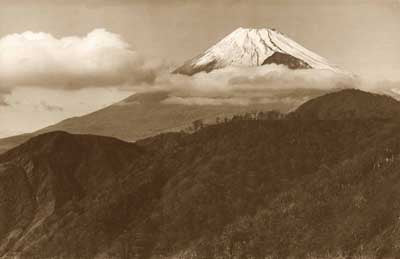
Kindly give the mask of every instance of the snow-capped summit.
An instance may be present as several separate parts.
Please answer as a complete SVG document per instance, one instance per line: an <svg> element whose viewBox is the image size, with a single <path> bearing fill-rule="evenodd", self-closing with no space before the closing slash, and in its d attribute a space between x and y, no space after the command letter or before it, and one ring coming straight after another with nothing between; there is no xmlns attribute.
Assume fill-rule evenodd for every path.
<svg viewBox="0 0 400 259"><path fill-rule="evenodd" d="M186 62L173 72L190 75L203 71L209 72L215 69L231 66L261 66L267 64L282 64L287 66L292 69L326 69L336 71L340 71L337 67L331 64L324 58L308 50L278 31L266 28L262 29L238 28L215 45L196 57Z"/></svg>

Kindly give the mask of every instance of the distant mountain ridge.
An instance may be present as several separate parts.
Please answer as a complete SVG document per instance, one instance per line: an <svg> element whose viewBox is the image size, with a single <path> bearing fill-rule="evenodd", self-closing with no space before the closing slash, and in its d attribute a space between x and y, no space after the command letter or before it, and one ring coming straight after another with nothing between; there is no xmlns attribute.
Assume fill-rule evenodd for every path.
<svg viewBox="0 0 400 259"><path fill-rule="evenodd" d="M254 111L278 110L282 112L286 112L296 107L292 102L273 102L264 104L250 105L197 105L169 104L162 102L168 98L170 93L166 91L154 91L152 92L138 93L131 96L122 101L92 113L78 117L69 118L51 126L42 129L30 134L26 134L0 139L0 153L24 142L33 136L47 132L59 130L80 134L92 134L115 137L128 141L134 141L159 134L164 132L177 131L190 127L194 120L202 119L208 123L214 123L217 117L230 117L237 114ZM308 89L297 89L289 91L282 91L274 92L278 97L284 99L287 97L296 100L301 100L306 97L310 98L322 95L327 91Z"/></svg>
<svg viewBox="0 0 400 259"><path fill-rule="evenodd" d="M35 135L56 130L62 130L72 133L93 134L116 137L128 141L134 141L166 132L176 132L191 126L194 120L202 119L209 123L215 123L216 117L230 117L236 114L242 114L246 112L276 110L287 112L294 107L289 104L273 103L272 104L243 106L225 105L198 106L194 105L165 104L161 102L169 97L167 91L138 94L133 95L121 102L87 115L68 119L49 127L43 129L31 134L20 135L3 139L0 139L0 153L10 149L24 142ZM388 96L375 94L354 89L348 89L325 94L319 91L300 91L291 95L315 97L297 108L290 116L306 119L317 119L321 120L336 119L359 119L378 118L385 119L398 118L400 113L399 102L393 98Z"/></svg>

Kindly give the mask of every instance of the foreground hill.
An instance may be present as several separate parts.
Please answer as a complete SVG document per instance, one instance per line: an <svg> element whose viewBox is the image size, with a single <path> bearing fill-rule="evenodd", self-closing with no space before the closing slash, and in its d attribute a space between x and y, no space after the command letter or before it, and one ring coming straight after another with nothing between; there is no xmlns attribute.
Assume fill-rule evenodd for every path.
<svg viewBox="0 0 400 259"><path fill-rule="evenodd" d="M398 225L400 206L400 179L397 172L400 168L400 124L394 120L358 119L354 120L239 120L206 127L193 134L170 133L143 140L133 144L111 138L88 135L74 135L63 132L53 132L38 136L0 156L0 224L0 255L6 258L16 255L26 258L262 258L269 256L276 258L321 256L325 258L336 255L399 256L400 229Z"/></svg>
<svg viewBox="0 0 400 259"><path fill-rule="evenodd" d="M306 98L312 98L326 93L325 90L300 90L282 91L274 93L278 98L276 102L267 103L263 105L195 105L173 104L163 102L169 97L169 93L162 91L137 94L133 95L122 101L100 110L83 116L70 118L56 124L33 133L0 139L0 153L1 153L24 142L34 136L48 132L60 130L80 134L94 134L115 137L127 141L133 141L165 132L179 131L188 127L196 120L202 119L206 122L215 122L215 117L230 117L235 114L248 112L273 109L285 112L298 106ZM293 100L288 102L284 100ZM280 97L283 101L279 101Z"/></svg>

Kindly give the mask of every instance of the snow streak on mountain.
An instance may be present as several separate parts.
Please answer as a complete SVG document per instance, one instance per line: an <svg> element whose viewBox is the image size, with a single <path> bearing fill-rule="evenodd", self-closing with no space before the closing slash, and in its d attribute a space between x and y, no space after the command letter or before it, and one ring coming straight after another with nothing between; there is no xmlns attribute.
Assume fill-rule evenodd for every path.
<svg viewBox="0 0 400 259"><path fill-rule="evenodd" d="M229 66L243 66L247 67L258 66L269 64L282 64L287 66L291 69L327 69L337 72L341 71L335 66L330 64L327 60L320 56L303 47L283 34L273 29L258 29L238 28L215 45L196 57L186 62L174 71L176 73L191 75L204 71L209 72L215 69L223 68Z"/></svg>

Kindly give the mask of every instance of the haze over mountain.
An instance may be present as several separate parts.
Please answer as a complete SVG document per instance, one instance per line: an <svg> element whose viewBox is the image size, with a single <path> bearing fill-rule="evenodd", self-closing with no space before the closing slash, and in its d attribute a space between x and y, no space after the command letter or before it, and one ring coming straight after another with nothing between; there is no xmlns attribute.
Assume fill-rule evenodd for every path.
<svg viewBox="0 0 400 259"><path fill-rule="evenodd" d="M52 132L35 137L0 156L0 224L0 255L4 258L15 256L22 258L228 258L316 258L330 258L360 256L367 258L394 258L399 255L398 243L400 232L398 225L399 197L400 131L397 114L400 102L388 101L381 118L376 116L381 111L361 113L363 102L380 104L385 97L355 90L345 90L313 99L295 110L304 116L289 116L285 119L256 120L244 117L206 127L194 133L168 133L145 139L136 143L127 143L113 138L87 135L74 135L64 132ZM346 110L356 110L353 117L344 117L341 109L331 109L331 103L346 99ZM320 111L331 110L328 117L312 117Z"/></svg>
<svg viewBox="0 0 400 259"><path fill-rule="evenodd" d="M325 59L302 46L283 34L273 29L267 29L239 28L228 35L216 44L208 49L203 53L188 61L173 72L178 73L192 75L203 71L208 72L213 70L231 66L242 66L246 67L259 66L270 64L284 65L292 69L325 69L337 72L341 71L337 67L331 64Z"/></svg>

